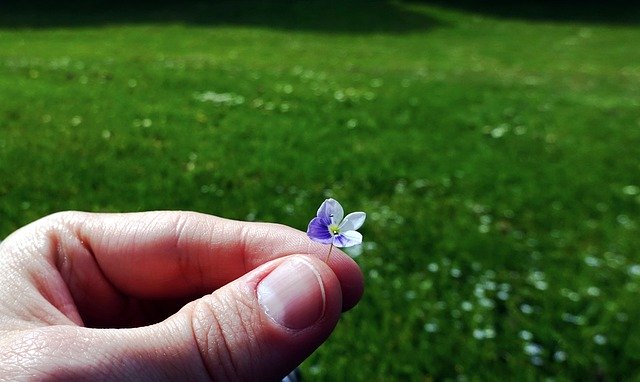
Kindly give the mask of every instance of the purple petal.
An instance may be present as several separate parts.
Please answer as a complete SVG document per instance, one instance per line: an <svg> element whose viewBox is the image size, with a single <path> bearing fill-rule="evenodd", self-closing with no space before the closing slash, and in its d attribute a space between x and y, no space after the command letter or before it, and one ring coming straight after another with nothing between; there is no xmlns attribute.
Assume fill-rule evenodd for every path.
<svg viewBox="0 0 640 382"><path fill-rule="evenodd" d="M312 240L325 244L330 244L333 240L332 236L328 228L328 226L321 217L317 217L312 219L308 225L307 234Z"/></svg>
<svg viewBox="0 0 640 382"><path fill-rule="evenodd" d="M339 227L341 231L350 231L359 229L363 224L366 218L366 214L363 212L354 212L347 215L342 222Z"/></svg>
<svg viewBox="0 0 640 382"><path fill-rule="evenodd" d="M340 223L344 215L343 209L339 202L331 198L324 200L317 213L317 216L323 218L323 221L328 222L328 224L336 224Z"/></svg>
<svg viewBox="0 0 640 382"><path fill-rule="evenodd" d="M347 231L334 236L333 241L333 245L340 248L345 247L349 247L363 243L362 242L362 236L359 232L355 231Z"/></svg>

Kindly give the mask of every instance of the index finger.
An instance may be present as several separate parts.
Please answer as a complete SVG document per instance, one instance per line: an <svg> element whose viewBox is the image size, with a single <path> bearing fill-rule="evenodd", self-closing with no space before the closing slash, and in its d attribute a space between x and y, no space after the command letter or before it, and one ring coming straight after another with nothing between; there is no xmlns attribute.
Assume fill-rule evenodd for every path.
<svg viewBox="0 0 640 382"><path fill-rule="evenodd" d="M192 294L207 293L241 276L251 270L273 259L294 254L305 254L322 258L326 257L328 247L311 241L305 233L283 225L268 223L255 223L235 221L193 212L162 211L121 214L98 214L74 212L60 214L57 218L63 224L53 224L59 234L60 249L56 256L64 256L68 264L79 265L75 268L71 266L71 277L77 277L73 284L78 288L89 288L91 281L81 275L93 260L101 275L118 291L134 297L153 298L181 297ZM362 274L354 261L342 252L336 251L332 256L329 264L341 283L345 310L354 305L362 294Z"/></svg>

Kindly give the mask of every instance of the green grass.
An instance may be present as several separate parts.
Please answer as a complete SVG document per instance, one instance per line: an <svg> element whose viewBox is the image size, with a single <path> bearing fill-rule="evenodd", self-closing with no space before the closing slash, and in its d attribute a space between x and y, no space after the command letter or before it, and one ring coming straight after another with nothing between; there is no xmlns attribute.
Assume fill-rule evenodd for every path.
<svg viewBox="0 0 640 382"><path fill-rule="evenodd" d="M24 5L0 8L0 237L37 218L58 210L123 211L190 209L231 218L278 222L304 229L322 199L332 195L349 210L365 210L370 216L362 231L366 241L358 261L366 275L367 291L360 305L344 317L334 336L302 366L308 380L388 380L497 379L615 380L640 378L640 88L640 26L636 8L588 8L575 14L550 2L496 11L457 1L453 7L434 3L295 3L227 2L148 5L143 2L128 8L94 1L96 8L78 4L35 11Z"/></svg>

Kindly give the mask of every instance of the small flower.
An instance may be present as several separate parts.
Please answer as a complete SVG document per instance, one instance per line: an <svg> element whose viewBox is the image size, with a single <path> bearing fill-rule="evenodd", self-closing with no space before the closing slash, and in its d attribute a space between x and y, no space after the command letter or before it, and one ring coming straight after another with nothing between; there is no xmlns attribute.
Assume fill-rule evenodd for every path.
<svg viewBox="0 0 640 382"><path fill-rule="evenodd" d="M344 217L344 210L338 201L330 198L325 200L321 205L317 212L317 216L310 221L307 231L307 235L314 241L338 247L348 247L361 244L362 240L362 235L357 231L364 223L366 216L365 212L353 212Z"/></svg>

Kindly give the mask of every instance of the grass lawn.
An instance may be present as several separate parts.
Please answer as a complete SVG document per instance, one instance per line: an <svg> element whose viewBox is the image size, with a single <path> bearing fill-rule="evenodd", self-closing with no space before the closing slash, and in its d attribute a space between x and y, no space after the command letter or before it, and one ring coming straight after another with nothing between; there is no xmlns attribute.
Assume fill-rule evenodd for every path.
<svg viewBox="0 0 640 382"><path fill-rule="evenodd" d="M367 291L360 305L346 315L330 340L302 365L306 380L541 380L615 380L640 378L640 19L637 7L574 6L578 11L549 2L525 3L520 7L481 8L469 2L293 2L137 2L67 1L55 6L37 3L0 5L0 237L37 218L58 210L125 211L184 208L236 219L278 222L304 229L324 197L335 197L349 210L365 210L370 216L362 230L366 240L357 259L367 277Z"/></svg>

